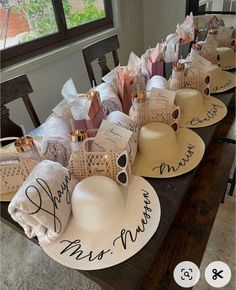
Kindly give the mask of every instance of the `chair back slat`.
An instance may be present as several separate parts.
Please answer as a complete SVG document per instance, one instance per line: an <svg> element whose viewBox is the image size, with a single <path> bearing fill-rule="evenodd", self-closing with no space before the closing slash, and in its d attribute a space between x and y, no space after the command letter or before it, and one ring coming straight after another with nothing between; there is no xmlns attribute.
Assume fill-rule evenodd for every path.
<svg viewBox="0 0 236 290"><path fill-rule="evenodd" d="M91 85L93 85L93 81L95 81L95 85L97 83L95 77L92 65L92 63L95 59L99 65L101 69L101 76L103 76L109 72L110 70L107 65L106 62L106 58L105 54L112 53L114 64L115 66L119 65L119 60L117 50L120 47L119 42L117 35L115 35L108 38L102 40L98 42L92 44L86 47L82 50L86 67L90 81Z"/></svg>
<svg viewBox="0 0 236 290"><path fill-rule="evenodd" d="M33 123L35 128L41 124L36 113L29 97L29 94L33 92L32 87L26 75L21 75L21 76L11 79L1 83L1 138L5 137L14 136L18 137L22 136L22 132L21 128L10 119L10 115L9 110L6 106L7 104L20 98L22 99L26 107L28 113Z"/></svg>

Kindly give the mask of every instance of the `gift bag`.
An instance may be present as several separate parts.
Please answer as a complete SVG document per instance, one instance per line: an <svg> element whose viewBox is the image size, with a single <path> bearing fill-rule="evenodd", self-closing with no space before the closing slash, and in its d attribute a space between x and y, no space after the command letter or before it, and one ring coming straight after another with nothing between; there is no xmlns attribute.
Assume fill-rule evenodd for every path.
<svg viewBox="0 0 236 290"><path fill-rule="evenodd" d="M77 129L84 130L95 129L99 128L100 125L102 121L105 117L105 116L99 97L100 96L94 95L91 101L91 103L88 110L87 117L88 118L84 119L76 120L75 124L76 128Z"/></svg>
<svg viewBox="0 0 236 290"><path fill-rule="evenodd" d="M129 111L132 104L132 92L134 91L135 85L135 76L127 67L123 67L119 66L116 69L116 82L119 96L122 106L123 112L127 114L128 114Z"/></svg>

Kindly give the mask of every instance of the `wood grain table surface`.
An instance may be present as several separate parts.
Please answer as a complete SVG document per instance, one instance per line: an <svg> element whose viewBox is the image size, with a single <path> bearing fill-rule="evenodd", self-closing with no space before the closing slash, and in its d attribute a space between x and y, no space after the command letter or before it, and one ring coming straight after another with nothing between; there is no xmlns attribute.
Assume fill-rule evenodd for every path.
<svg viewBox="0 0 236 290"><path fill-rule="evenodd" d="M173 231L173 224L175 229L181 227L181 222L186 223L184 219L185 213L185 209L181 209L182 201L187 198L186 193L189 193L193 178L199 179L208 174L208 170L212 171L208 178L215 178L211 165L207 170L209 162L212 157L209 151L210 144L218 147L214 154L215 159L222 159L227 153L227 149L214 144L221 144L214 142L222 123L224 120L214 125L207 127L193 130L201 136L206 146L206 151L204 157L199 166L190 172L174 178L163 179L145 178L155 189L159 198L161 206L161 218L159 226L156 232L150 241L134 256L120 264L106 269L93 271L79 271L84 275L101 285L105 289L126 289L128 290L144 288L149 290L151 285L153 276L156 272L155 263L160 270L163 264L157 262L161 253L167 260L171 260L165 238L176 240L179 236L179 232ZM1 202L1 216L2 220L23 234L22 228L12 220L7 211L8 202ZM224 102L227 107L230 105L230 101L234 98L234 89L216 96ZM232 159L227 161L228 167L231 166ZM167 233L171 230L172 226L172 234L168 237ZM198 225L194 223L194 228L197 230ZM170 247L171 245L171 240L168 240ZM227 134L224 129L222 134ZM213 227L209 223L208 227ZM165 288L168 289L176 289L174 288ZM204 245L207 243L204 240ZM163 265L167 263L166 261ZM191 211L191 203L190 208Z"/></svg>

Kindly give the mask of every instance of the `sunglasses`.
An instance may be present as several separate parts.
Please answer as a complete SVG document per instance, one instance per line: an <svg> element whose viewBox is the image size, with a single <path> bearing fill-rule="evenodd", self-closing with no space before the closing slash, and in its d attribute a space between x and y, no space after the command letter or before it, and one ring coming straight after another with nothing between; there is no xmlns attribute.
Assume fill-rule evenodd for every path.
<svg viewBox="0 0 236 290"><path fill-rule="evenodd" d="M116 160L116 164L121 170L117 173L116 178L117 182L122 185L125 186L129 185L128 184L128 176L127 172L128 156L126 150L119 155L118 156Z"/></svg>

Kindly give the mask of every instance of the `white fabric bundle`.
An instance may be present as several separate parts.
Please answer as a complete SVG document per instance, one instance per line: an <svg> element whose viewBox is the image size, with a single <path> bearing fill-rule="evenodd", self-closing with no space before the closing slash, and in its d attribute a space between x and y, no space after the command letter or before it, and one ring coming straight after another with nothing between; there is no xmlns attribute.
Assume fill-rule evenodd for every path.
<svg viewBox="0 0 236 290"><path fill-rule="evenodd" d="M69 139L68 134L71 129L69 122L63 118L57 116L53 116L49 119L48 119L44 126L43 139L41 148L42 158L58 162L64 166L67 166L70 157L71 151L70 143Z"/></svg>
<svg viewBox="0 0 236 290"><path fill-rule="evenodd" d="M154 76L150 79L147 82L146 87L146 91L148 91L152 89L152 88L169 89L170 89L169 83L168 82L165 78L161 76L156 75Z"/></svg>
<svg viewBox="0 0 236 290"><path fill-rule="evenodd" d="M129 140L128 145L127 151L129 156L130 163L132 164L134 161L136 156L138 144L138 139L139 129L138 124L134 121L128 116L122 112L116 111L114 111L108 115L106 120L124 128L125 128L133 132Z"/></svg>
<svg viewBox="0 0 236 290"><path fill-rule="evenodd" d="M176 34L169 34L166 38L166 46L164 58L164 61L167 63L177 62L178 60L178 52L179 46L178 48L179 42L179 36Z"/></svg>
<svg viewBox="0 0 236 290"><path fill-rule="evenodd" d="M40 244L46 244L58 238L64 231L67 225L71 212L71 196L77 181L71 175L67 168L65 168L58 163L47 160L45 160L36 165L28 177L22 185L10 203L8 209L11 217L23 227L26 234L29 238L37 237Z"/></svg>
<svg viewBox="0 0 236 290"><path fill-rule="evenodd" d="M96 87L96 91L98 91L100 95L101 102L103 109L104 112L106 116L110 113L114 111L122 111L122 105L118 96L118 95L112 85L108 83L102 83Z"/></svg>

